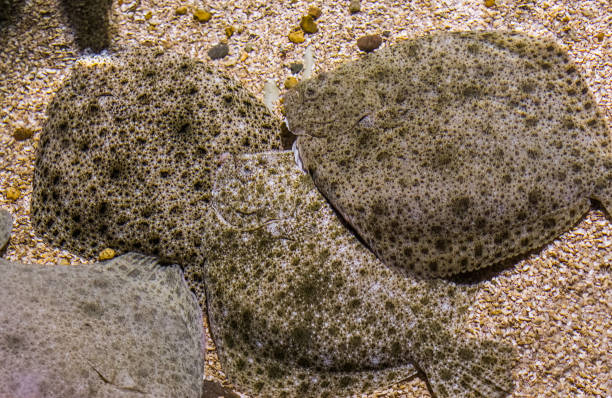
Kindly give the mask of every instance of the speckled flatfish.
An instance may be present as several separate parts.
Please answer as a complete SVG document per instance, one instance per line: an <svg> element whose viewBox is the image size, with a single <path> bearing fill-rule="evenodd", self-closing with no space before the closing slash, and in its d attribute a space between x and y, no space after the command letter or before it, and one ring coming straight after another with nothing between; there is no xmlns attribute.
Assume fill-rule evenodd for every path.
<svg viewBox="0 0 612 398"><path fill-rule="evenodd" d="M146 396L155 397L182 397L201 398L205 345L201 310L185 284L178 266L161 267L154 258L131 253L104 263L75 266L49 266L15 263L0 259L0 396L38 398L91 397L125 398Z"/></svg>
<svg viewBox="0 0 612 398"><path fill-rule="evenodd" d="M551 41L512 32L471 32L463 33L437 33L399 43L301 83L284 98L289 129L298 136L296 145L302 162L324 195L384 262L428 276L445 276L486 267L543 245L570 228L590 208L590 198L601 202L609 214L612 209L612 162L609 131L578 69L564 49Z"/></svg>
<svg viewBox="0 0 612 398"><path fill-rule="evenodd" d="M436 397L504 397L512 390L511 366L514 352L503 344L469 339L465 336L464 315L473 299L474 288L442 280L432 280L401 274L383 264L346 229L307 175L296 167L291 152L236 156L227 159L216 173L211 203L218 219L207 228L218 237L212 241L205 269L206 289L210 326L224 371L238 389L260 397L345 396L381 388L415 375L415 367L423 370Z"/></svg>

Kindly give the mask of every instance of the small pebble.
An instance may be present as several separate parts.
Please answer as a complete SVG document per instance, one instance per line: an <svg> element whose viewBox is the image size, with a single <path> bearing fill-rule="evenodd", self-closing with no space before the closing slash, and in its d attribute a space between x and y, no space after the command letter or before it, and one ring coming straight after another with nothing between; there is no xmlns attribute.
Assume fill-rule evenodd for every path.
<svg viewBox="0 0 612 398"><path fill-rule="evenodd" d="M318 32L318 28L316 23L311 15L306 15L301 18L300 25L301 29L306 33L310 33L310 34Z"/></svg>
<svg viewBox="0 0 612 398"><path fill-rule="evenodd" d="M196 9L193 14L195 20L199 21L200 22L207 22L212 18L212 14L210 12L200 9Z"/></svg>
<svg viewBox="0 0 612 398"><path fill-rule="evenodd" d="M484 3L486 7L490 8L495 6L495 0L485 0L485 3Z"/></svg>
<svg viewBox="0 0 612 398"><path fill-rule="evenodd" d="M153 15L151 11L148 11L145 15L144 17L147 21L151 19Z"/></svg>
<svg viewBox="0 0 612 398"><path fill-rule="evenodd" d="M247 43L244 48L244 51L247 53L249 53L253 51L254 50L254 46L250 43Z"/></svg>
<svg viewBox="0 0 612 398"><path fill-rule="evenodd" d="M387 30L383 31L382 36L386 38L389 38L391 36L391 32L392 31Z"/></svg>
<svg viewBox="0 0 612 398"><path fill-rule="evenodd" d="M211 59L215 60L223 58L228 55L229 51L229 47L224 43L219 43L208 50L208 54Z"/></svg>
<svg viewBox="0 0 612 398"><path fill-rule="evenodd" d="M308 10L308 15L312 16L314 19L318 19L320 16L322 12L321 12L320 8L319 8L315 6L310 6Z"/></svg>
<svg viewBox="0 0 612 398"><path fill-rule="evenodd" d="M22 126L16 128L13 134L13 138L17 141L23 141L28 139L32 137L33 133L32 129Z"/></svg>
<svg viewBox="0 0 612 398"><path fill-rule="evenodd" d="M603 40L605 36L604 32L599 32L596 36L596 37L600 42L603 41Z"/></svg>
<svg viewBox="0 0 612 398"><path fill-rule="evenodd" d="M290 64L289 68L292 74L296 74L300 72L303 68L303 64L298 62L295 62Z"/></svg>
<svg viewBox="0 0 612 398"><path fill-rule="evenodd" d="M186 15L188 11L188 8L185 6L180 6L175 9L175 14L178 15Z"/></svg>
<svg viewBox="0 0 612 398"><path fill-rule="evenodd" d="M285 80L284 85L286 89L290 89L298 85L298 81L295 77L291 76Z"/></svg>
<svg viewBox="0 0 612 398"><path fill-rule="evenodd" d="M288 37L291 42L296 44L303 43L305 40L304 36L304 32L300 30L296 30L289 33Z"/></svg>
<svg viewBox="0 0 612 398"><path fill-rule="evenodd" d="M234 34L235 30L235 29L232 25L225 27L225 29L224 29L226 37L229 38Z"/></svg>
<svg viewBox="0 0 612 398"><path fill-rule="evenodd" d="M349 11L352 13L357 13L361 11L361 1L359 0L351 0L350 3L349 7Z"/></svg>
<svg viewBox="0 0 612 398"><path fill-rule="evenodd" d="M109 260L115 257L116 254L114 250L110 248L106 248L100 252L99 257L98 257L100 261Z"/></svg>
<svg viewBox="0 0 612 398"><path fill-rule="evenodd" d="M382 43L382 38L378 35L369 35L361 37L357 41L357 45L360 50L365 52L369 52L373 51L379 47Z"/></svg>
<svg viewBox="0 0 612 398"><path fill-rule="evenodd" d="M5 195L7 200L14 201L18 199L21 195L21 193L19 189L11 187L10 186L7 190L6 188Z"/></svg>

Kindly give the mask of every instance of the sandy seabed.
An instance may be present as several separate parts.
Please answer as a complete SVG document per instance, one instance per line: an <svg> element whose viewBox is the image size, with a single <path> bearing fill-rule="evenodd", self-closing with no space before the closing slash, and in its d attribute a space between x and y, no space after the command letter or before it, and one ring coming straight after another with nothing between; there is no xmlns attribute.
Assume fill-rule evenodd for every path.
<svg viewBox="0 0 612 398"><path fill-rule="evenodd" d="M612 4L607 0L580 1L562 0L497 0L492 7L485 7L485 0L463 1L362 1L360 13L350 14L348 0L322 1L318 2L245 0L230 1L114 0L112 15L113 36L111 49L137 45L157 46L208 61L207 49L225 39L231 51L227 57L215 62L220 69L240 81L261 99L265 81L274 78L280 88L291 73L288 67L292 62L301 62L307 45L311 45L315 55L315 72L330 70L342 63L360 57L355 40L366 34L384 35L384 46L435 30L514 30L552 39L565 46L584 76L610 126L612 111ZM537 253L530 255L486 282L469 313L469 332L475 337L507 341L517 348L520 360L514 371L516 387L512 397L612 397L612 285L610 275L612 263L612 225L601 210L591 210L583 221ZM87 261L49 246L34 235L29 217L35 151L48 104L81 54L76 46L72 32L59 11L59 0L27 0L18 18L0 29L0 207L9 210L15 218L14 233L5 255L8 260L46 264L78 265ZM317 22L320 32L306 36L305 43L294 44L286 37L313 4L323 11ZM367 395L371 397L429 397L425 382L416 378ZM205 377L228 385L209 334ZM34 137L24 141L15 141L12 133L21 126L34 129ZM198 7L214 14L209 22L203 23L193 20L192 13ZM11 201L6 193L10 187L19 190L19 198ZM188 6L187 15L175 15L178 6ZM233 25L236 32L227 39L225 29Z"/></svg>

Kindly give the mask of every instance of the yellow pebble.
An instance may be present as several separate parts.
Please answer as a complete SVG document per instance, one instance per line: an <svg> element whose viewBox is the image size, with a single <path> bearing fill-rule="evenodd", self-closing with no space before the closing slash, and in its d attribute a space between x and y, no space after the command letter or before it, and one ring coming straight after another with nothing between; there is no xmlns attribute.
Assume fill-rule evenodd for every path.
<svg viewBox="0 0 612 398"><path fill-rule="evenodd" d="M210 12L200 9L196 9L193 14L194 18L195 19L200 22L207 22L212 18L212 14Z"/></svg>
<svg viewBox="0 0 612 398"><path fill-rule="evenodd" d="M248 57L248 53L246 52L242 52L242 53L239 60L241 62L245 61Z"/></svg>
<svg viewBox="0 0 612 398"><path fill-rule="evenodd" d="M188 8L185 6L178 6L175 11L176 15L186 15L188 11Z"/></svg>
<svg viewBox="0 0 612 398"><path fill-rule="evenodd" d="M295 77L291 76L285 80L284 85L286 89L290 89L298 85L298 81Z"/></svg>
<svg viewBox="0 0 612 398"><path fill-rule="evenodd" d="M6 190L5 195L8 200L14 201L18 199L21 195L21 193L19 189L11 187L10 187Z"/></svg>
<svg viewBox="0 0 612 398"><path fill-rule="evenodd" d="M319 18L322 12L321 11L318 7L314 6L310 6L307 13L315 19Z"/></svg>
<svg viewBox="0 0 612 398"><path fill-rule="evenodd" d="M226 37L229 38L234 34L235 30L235 29L232 25L225 27L225 29L224 29Z"/></svg>
<svg viewBox="0 0 612 398"><path fill-rule="evenodd" d="M493 7L494 5L495 7L495 0L485 0L485 6L489 8Z"/></svg>
<svg viewBox="0 0 612 398"><path fill-rule="evenodd" d="M293 31L289 33L288 37L291 42L296 44L303 43L305 40L303 31L299 30L300 31Z"/></svg>
<svg viewBox="0 0 612 398"><path fill-rule="evenodd" d="M145 20L150 20L152 17L152 12L150 11L146 13L145 16Z"/></svg>
<svg viewBox="0 0 612 398"><path fill-rule="evenodd" d="M106 248L100 252L99 257L98 257L100 261L108 260L114 258L116 254L116 253L113 249L109 248Z"/></svg>
<svg viewBox="0 0 612 398"><path fill-rule="evenodd" d="M313 17L310 15L306 15L301 18L300 25L301 29L306 33L316 33L318 30L317 24L314 21Z"/></svg>
<svg viewBox="0 0 612 398"><path fill-rule="evenodd" d="M603 41L604 37L605 37L604 32L599 32L596 36L596 37L600 42Z"/></svg>

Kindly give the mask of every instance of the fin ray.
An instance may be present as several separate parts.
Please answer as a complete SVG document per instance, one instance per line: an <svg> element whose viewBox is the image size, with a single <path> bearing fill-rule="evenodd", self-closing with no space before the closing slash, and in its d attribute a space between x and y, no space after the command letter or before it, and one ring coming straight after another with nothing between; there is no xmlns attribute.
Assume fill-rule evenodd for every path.
<svg viewBox="0 0 612 398"><path fill-rule="evenodd" d="M508 396L513 389L512 369L517 355L510 346L489 340L481 341L473 339L462 339L458 341L448 338L445 343L439 342L433 346L429 346L419 351L421 354L417 361L426 374L432 390L440 398L450 397L457 398L479 397L494 398L500 398Z"/></svg>

